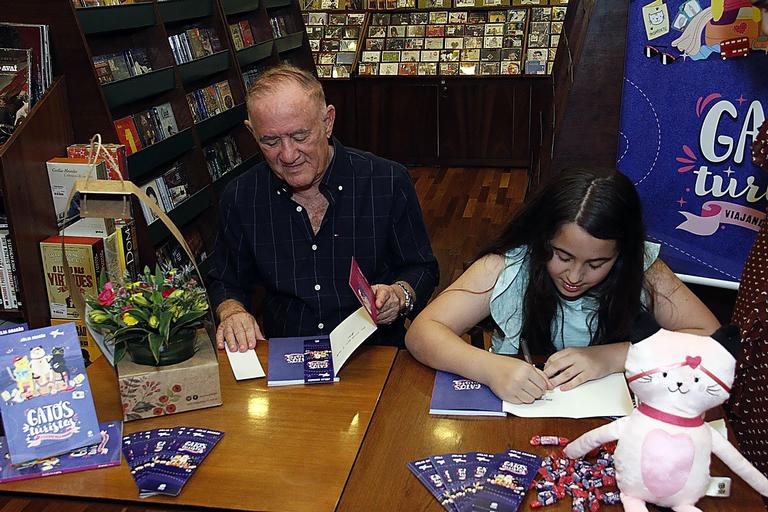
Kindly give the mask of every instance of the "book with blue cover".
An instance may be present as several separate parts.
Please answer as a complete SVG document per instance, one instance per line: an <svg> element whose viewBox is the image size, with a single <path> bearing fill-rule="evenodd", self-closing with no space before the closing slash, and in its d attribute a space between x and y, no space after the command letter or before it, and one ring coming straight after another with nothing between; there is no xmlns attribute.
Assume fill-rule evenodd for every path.
<svg viewBox="0 0 768 512"><path fill-rule="evenodd" d="M467 415L490 416L505 416L502 400L495 395L488 387L475 381L451 373L440 371L436 371L435 379L430 406L430 414L441 415Z"/></svg>
<svg viewBox="0 0 768 512"><path fill-rule="evenodd" d="M122 421L100 423L99 444L79 448L68 453L43 459L35 460L15 466L10 463L6 437L0 437L0 482L5 482L50 476L67 473L121 465Z"/></svg>
<svg viewBox="0 0 768 512"><path fill-rule="evenodd" d="M312 337L299 337L273 338L269 341L267 380L267 386L281 386L320 382L338 382L339 378L334 375L332 359L315 357L305 365L305 352L315 354L319 352L310 346L319 342L329 350L330 346L330 338L326 336ZM317 367L320 363L329 362L328 375L324 375Z"/></svg>
<svg viewBox="0 0 768 512"><path fill-rule="evenodd" d="M68 323L0 336L0 409L11 461L14 465L38 459L46 458L98 443L101 438L96 413L75 325Z"/></svg>

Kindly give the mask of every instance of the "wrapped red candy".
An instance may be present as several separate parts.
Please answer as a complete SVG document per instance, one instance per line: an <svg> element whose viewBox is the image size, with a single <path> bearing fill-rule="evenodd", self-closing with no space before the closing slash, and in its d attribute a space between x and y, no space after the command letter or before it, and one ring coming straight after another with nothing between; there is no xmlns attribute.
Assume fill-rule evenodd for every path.
<svg viewBox="0 0 768 512"><path fill-rule="evenodd" d="M539 435L535 435L530 439L530 444L534 446L566 446L570 442L567 438L555 436Z"/></svg>

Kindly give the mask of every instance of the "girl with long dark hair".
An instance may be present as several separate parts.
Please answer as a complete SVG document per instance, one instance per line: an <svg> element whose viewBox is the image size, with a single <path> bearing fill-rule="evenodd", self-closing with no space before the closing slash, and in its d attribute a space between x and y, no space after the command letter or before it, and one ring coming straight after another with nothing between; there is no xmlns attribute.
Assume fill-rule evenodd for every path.
<svg viewBox="0 0 768 512"><path fill-rule="evenodd" d="M663 328L709 335L720 326L715 317L658 258L659 245L646 242L640 200L632 182L620 172L607 169L567 169L557 175L526 202L495 241L456 282L449 286L415 319L406 336L406 344L414 356L427 365L487 384L500 398L517 403L529 403L556 386L566 391L584 382L623 370L632 322L641 309L651 311ZM489 352L472 347L459 337L490 314L498 328ZM543 371L520 359L503 356L517 354L527 347L536 354L548 356Z"/></svg>

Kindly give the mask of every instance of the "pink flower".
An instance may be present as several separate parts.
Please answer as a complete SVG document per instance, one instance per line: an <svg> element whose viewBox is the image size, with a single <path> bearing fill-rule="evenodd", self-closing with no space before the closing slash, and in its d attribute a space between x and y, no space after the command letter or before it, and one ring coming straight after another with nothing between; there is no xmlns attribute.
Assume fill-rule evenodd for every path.
<svg viewBox="0 0 768 512"><path fill-rule="evenodd" d="M123 312L129 311L129 310L133 309L133 306L131 305L126 305L120 310Z"/></svg>
<svg viewBox="0 0 768 512"><path fill-rule="evenodd" d="M174 288L169 288L161 292L162 297L165 298L166 298L173 293L176 289Z"/></svg>
<svg viewBox="0 0 768 512"><path fill-rule="evenodd" d="M105 284L104 289L98 296L99 303L103 306L111 306L113 303L117 295L113 289L112 284L113 283L109 282Z"/></svg>
<svg viewBox="0 0 768 512"><path fill-rule="evenodd" d="M181 391L182 390L182 386L180 384L176 384L172 387L172 391L175 393L177 393Z"/></svg>
<svg viewBox="0 0 768 512"><path fill-rule="evenodd" d="M162 403L164 403L168 401L168 396L164 395L163 395L159 397L159 401Z"/></svg>
<svg viewBox="0 0 768 512"><path fill-rule="evenodd" d="M157 407L153 409L153 414L157 416L163 414L163 408L161 407Z"/></svg>
<svg viewBox="0 0 768 512"><path fill-rule="evenodd" d="M170 413L174 413L176 410L176 405L174 404L168 404L165 408L166 412Z"/></svg>

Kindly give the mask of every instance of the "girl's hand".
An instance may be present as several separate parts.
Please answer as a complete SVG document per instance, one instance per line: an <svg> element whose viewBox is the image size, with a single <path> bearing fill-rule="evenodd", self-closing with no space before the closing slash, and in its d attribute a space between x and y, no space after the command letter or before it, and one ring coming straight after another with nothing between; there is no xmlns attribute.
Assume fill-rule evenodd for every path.
<svg viewBox="0 0 768 512"><path fill-rule="evenodd" d="M553 387L560 386L562 391L568 391L585 382L603 377L609 374L623 371L629 343L611 344L580 348L567 348L552 355L545 364L544 373L550 380Z"/></svg>
<svg viewBox="0 0 768 512"><path fill-rule="evenodd" d="M515 358L503 356L495 356L493 365L488 370L488 385L497 396L512 403L530 403L539 398L548 390L552 388L548 379L542 371L523 361Z"/></svg>

